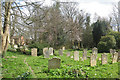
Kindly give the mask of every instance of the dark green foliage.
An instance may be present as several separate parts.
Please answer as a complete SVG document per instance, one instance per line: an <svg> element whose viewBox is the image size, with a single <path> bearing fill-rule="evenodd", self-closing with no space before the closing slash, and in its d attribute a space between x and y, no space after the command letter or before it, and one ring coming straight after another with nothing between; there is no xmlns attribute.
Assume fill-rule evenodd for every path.
<svg viewBox="0 0 120 80"><path fill-rule="evenodd" d="M29 44L29 48L37 48L37 53L38 51L37 55L42 55L43 53L43 48L48 47L50 46L46 43L42 43L37 42Z"/></svg>
<svg viewBox="0 0 120 80"><path fill-rule="evenodd" d="M120 49L120 32L117 32L113 31L108 33L109 35L113 35L115 37L116 41L116 48Z"/></svg>
<svg viewBox="0 0 120 80"><path fill-rule="evenodd" d="M93 28L93 40L95 44L96 47L99 42L101 38L101 36L105 36L107 33L109 29L108 30L108 26L109 26L107 21L103 20L104 21L98 20L96 20L98 21L92 24Z"/></svg>
<svg viewBox="0 0 120 80"><path fill-rule="evenodd" d="M102 37L99 43L98 44L98 48L99 52L109 52L109 49L114 48L115 48L116 44L116 40L115 40L114 36L110 35L105 35L107 36L102 36Z"/></svg>

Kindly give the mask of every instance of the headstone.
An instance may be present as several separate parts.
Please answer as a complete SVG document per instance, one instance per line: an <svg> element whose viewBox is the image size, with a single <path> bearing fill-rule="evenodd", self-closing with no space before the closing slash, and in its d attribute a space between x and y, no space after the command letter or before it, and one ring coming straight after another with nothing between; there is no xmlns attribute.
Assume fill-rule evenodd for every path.
<svg viewBox="0 0 120 80"><path fill-rule="evenodd" d="M49 60L48 61L48 69L53 69L60 68L61 59L59 58L53 57L55 58L53 58Z"/></svg>
<svg viewBox="0 0 120 80"><path fill-rule="evenodd" d="M53 55L53 48L51 46L49 49L49 54L52 55Z"/></svg>
<svg viewBox="0 0 120 80"><path fill-rule="evenodd" d="M87 49L84 49L83 52L83 60L86 60L87 58Z"/></svg>
<svg viewBox="0 0 120 80"><path fill-rule="evenodd" d="M59 55L62 56L63 56L63 50L61 48L59 51Z"/></svg>
<svg viewBox="0 0 120 80"><path fill-rule="evenodd" d="M107 64L107 53L106 55L105 53L101 55L102 63L103 64Z"/></svg>
<svg viewBox="0 0 120 80"><path fill-rule="evenodd" d="M118 58L118 53L116 51L114 54L113 52L113 56L112 63L116 63Z"/></svg>
<svg viewBox="0 0 120 80"><path fill-rule="evenodd" d="M62 50L65 50L65 47L63 47Z"/></svg>
<svg viewBox="0 0 120 80"><path fill-rule="evenodd" d="M31 51L31 55L33 56L37 56L37 48L32 48Z"/></svg>
<svg viewBox="0 0 120 80"><path fill-rule="evenodd" d="M69 57L70 56L70 52L67 52L66 56Z"/></svg>
<svg viewBox="0 0 120 80"><path fill-rule="evenodd" d="M49 58L49 54L50 56L48 48L44 48L43 51L44 58Z"/></svg>
<svg viewBox="0 0 120 80"><path fill-rule="evenodd" d="M79 51L75 51L74 54L74 59L75 61L79 61Z"/></svg>
<svg viewBox="0 0 120 80"><path fill-rule="evenodd" d="M48 50L48 48L43 48L43 54L47 54L46 53Z"/></svg>
<svg viewBox="0 0 120 80"><path fill-rule="evenodd" d="M92 49L92 54L95 54L96 58L97 58L98 49L95 47Z"/></svg>
<svg viewBox="0 0 120 80"><path fill-rule="evenodd" d="M14 45L14 48L17 49L18 47L18 45Z"/></svg>
<svg viewBox="0 0 120 80"><path fill-rule="evenodd" d="M92 66L96 66L96 55L95 54L91 54L90 59L90 65Z"/></svg>
<svg viewBox="0 0 120 80"><path fill-rule="evenodd" d="M113 54L117 51L114 49L110 49L110 53L111 53L113 59Z"/></svg>

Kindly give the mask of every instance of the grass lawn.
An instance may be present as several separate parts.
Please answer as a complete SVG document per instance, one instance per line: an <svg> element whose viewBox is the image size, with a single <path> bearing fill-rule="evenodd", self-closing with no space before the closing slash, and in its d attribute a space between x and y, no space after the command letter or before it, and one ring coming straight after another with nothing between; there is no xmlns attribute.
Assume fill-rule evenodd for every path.
<svg viewBox="0 0 120 80"><path fill-rule="evenodd" d="M119 78L118 71L118 64L119 62L112 64L112 59L110 54L108 52L108 64L102 65L101 64L101 60L98 60L101 56L101 53L98 53L98 56L97 61L97 65L93 67L90 66L90 58L87 58L87 60L83 61L82 62L80 58L80 61L74 61L73 58L67 57L66 56L66 52L71 52L71 54L72 56L74 51L66 50L65 49L63 53L65 55L61 56L58 56L58 51L55 51L56 54L57 52L57 57L61 58L61 64L60 69L52 69L48 71L48 59L44 59L44 57L42 56L34 57L29 55L25 55L18 52L15 53L11 52L7 52L6 56L3 60L2 58L2 72L3 78L16 78L22 75L27 72L28 72L32 73L26 77L29 78L61 78L86 78L86 75L89 78ZM91 50L89 50L87 55L90 56L90 54ZM80 57L82 57L82 51L78 51L80 52ZM25 59L28 64L27 66L25 63ZM33 70L33 73L32 72L29 67ZM55 56L50 56L50 58L54 57ZM34 75L32 74L34 73Z"/></svg>

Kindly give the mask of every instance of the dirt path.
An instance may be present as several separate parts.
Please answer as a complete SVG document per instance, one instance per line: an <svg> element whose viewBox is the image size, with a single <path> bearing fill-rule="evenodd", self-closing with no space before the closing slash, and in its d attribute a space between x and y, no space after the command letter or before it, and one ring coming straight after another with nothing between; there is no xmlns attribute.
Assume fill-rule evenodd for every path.
<svg viewBox="0 0 120 80"><path fill-rule="evenodd" d="M33 76L36 78L37 78L35 75L34 71L32 70L31 65L30 67L26 61L26 57L24 60L24 63L28 66L31 71Z"/></svg>

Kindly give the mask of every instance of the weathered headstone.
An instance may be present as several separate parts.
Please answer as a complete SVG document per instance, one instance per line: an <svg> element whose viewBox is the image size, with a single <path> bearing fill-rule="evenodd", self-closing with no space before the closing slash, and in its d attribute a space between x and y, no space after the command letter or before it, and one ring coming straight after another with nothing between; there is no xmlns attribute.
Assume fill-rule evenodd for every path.
<svg viewBox="0 0 120 80"><path fill-rule="evenodd" d="M87 49L84 49L83 52L83 60L86 60L87 58Z"/></svg>
<svg viewBox="0 0 120 80"><path fill-rule="evenodd" d="M114 49L110 49L110 52L112 56L111 56L113 59L113 54L117 51Z"/></svg>
<svg viewBox="0 0 120 80"><path fill-rule="evenodd" d="M75 61L79 61L79 51L75 51L74 54L74 59Z"/></svg>
<svg viewBox="0 0 120 80"><path fill-rule="evenodd" d="M62 47L62 50L65 50L65 47Z"/></svg>
<svg viewBox="0 0 120 80"><path fill-rule="evenodd" d="M49 55L49 49L47 48L43 48L43 52L44 58L49 58L50 53Z"/></svg>
<svg viewBox="0 0 120 80"><path fill-rule="evenodd" d="M53 55L53 48L51 46L49 49L49 54L52 55Z"/></svg>
<svg viewBox="0 0 120 80"><path fill-rule="evenodd" d="M61 48L59 51L59 55L62 56L63 56L63 50Z"/></svg>
<svg viewBox="0 0 120 80"><path fill-rule="evenodd" d="M97 58L98 49L95 47L92 49L92 54L95 54L96 58Z"/></svg>
<svg viewBox="0 0 120 80"><path fill-rule="evenodd" d="M101 55L102 63L103 64L107 64L107 53L106 55L105 53Z"/></svg>
<svg viewBox="0 0 120 80"><path fill-rule="evenodd" d="M49 60L48 61L48 69L53 69L60 68L61 60L62 59L58 58L55 57Z"/></svg>
<svg viewBox="0 0 120 80"><path fill-rule="evenodd" d="M90 59L90 65L92 66L96 66L96 55L95 54L91 54Z"/></svg>
<svg viewBox="0 0 120 80"><path fill-rule="evenodd" d="M114 54L113 52L113 56L112 63L116 63L118 58L118 53L116 51Z"/></svg>
<svg viewBox="0 0 120 80"><path fill-rule="evenodd" d="M69 57L70 56L70 52L67 52L66 56Z"/></svg>
<svg viewBox="0 0 120 80"><path fill-rule="evenodd" d="M37 48L32 48L31 51L31 55L33 56L37 56Z"/></svg>

